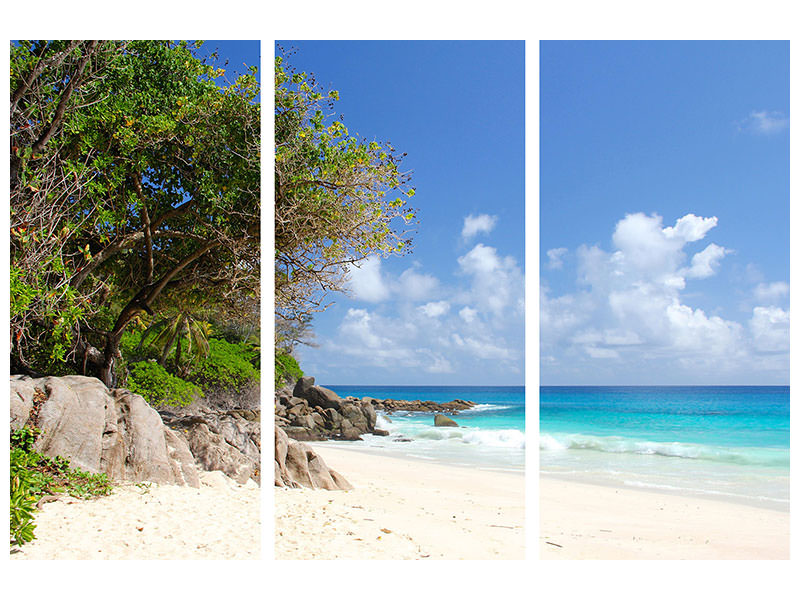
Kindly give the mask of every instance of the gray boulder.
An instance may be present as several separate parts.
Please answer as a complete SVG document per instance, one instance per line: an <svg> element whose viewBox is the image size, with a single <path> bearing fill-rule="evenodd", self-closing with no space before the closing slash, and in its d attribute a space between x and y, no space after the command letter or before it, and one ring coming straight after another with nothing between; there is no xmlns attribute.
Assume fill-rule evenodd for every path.
<svg viewBox="0 0 800 600"><path fill-rule="evenodd" d="M292 440L279 428L275 426L275 485L279 487L306 487L314 489L339 490L348 490L353 488L345 478L327 466L321 456L305 443Z"/></svg>
<svg viewBox="0 0 800 600"><path fill-rule="evenodd" d="M69 459L71 466L95 473L105 473L113 480L146 481L199 487L198 474L187 443L165 427L159 415L142 397L127 390L110 390L96 378L77 376L33 378L17 375L11 377L11 422L13 430L28 426L40 429L41 433L34 444L36 450L48 456L62 456Z"/></svg>

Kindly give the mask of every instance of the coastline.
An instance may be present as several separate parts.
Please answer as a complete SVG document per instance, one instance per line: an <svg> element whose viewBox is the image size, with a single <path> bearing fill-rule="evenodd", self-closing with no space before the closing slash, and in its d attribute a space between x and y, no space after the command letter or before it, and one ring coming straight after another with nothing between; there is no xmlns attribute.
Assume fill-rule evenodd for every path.
<svg viewBox="0 0 800 600"><path fill-rule="evenodd" d="M524 477L522 473L504 473L380 455L363 450L333 448L323 442L310 444L323 458L328 466L343 474L355 488L349 491L334 491L303 489L275 489L275 558L281 559L524 559Z"/></svg>
<svg viewBox="0 0 800 600"><path fill-rule="evenodd" d="M736 502L709 499L651 491L592 484L545 476L539 477L540 520L540 558L549 559L789 559L789 512L756 507Z"/></svg>
<svg viewBox="0 0 800 600"><path fill-rule="evenodd" d="M200 473L201 488L172 485L123 483L115 487L111 495L88 500L80 500L67 497L45 504L35 514L36 538L9 555L11 560L156 559L260 559L260 487L251 480L245 485L239 485L219 471Z"/></svg>

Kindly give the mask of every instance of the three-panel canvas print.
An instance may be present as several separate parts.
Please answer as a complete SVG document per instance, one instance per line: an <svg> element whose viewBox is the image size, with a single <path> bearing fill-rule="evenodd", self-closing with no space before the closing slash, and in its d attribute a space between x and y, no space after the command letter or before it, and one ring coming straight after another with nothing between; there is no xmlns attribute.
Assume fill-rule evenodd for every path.
<svg viewBox="0 0 800 600"><path fill-rule="evenodd" d="M10 559L151 559L404 560L789 559L789 41L379 41L11 40L10 45L9 278L10 408Z"/></svg>

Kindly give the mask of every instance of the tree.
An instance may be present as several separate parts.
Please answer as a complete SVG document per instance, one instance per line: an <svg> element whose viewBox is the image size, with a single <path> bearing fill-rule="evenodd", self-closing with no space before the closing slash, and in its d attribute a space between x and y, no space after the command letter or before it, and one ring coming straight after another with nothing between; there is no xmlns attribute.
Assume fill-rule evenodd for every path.
<svg viewBox="0 0 800 600"><path fill-rule="evenodd" d="M161 298L201 292L218 307L247 295L257 298L259 285L259 209L260 111L255 68L224 89L212 80L223 73L193 56L190 44L159 41L24 41L11 46L11 202L12 366L24 368L69 361L94 371L108 386L113 384L120 339L128 324L142 313L154 314Z"/></svg>
<svg viewBox="0 0 800 600"><path fill-rule="evenodd" d="M329 291L345 291L348 270L368 256L402 254L410 250L406 229L416 217L403 198L414 196L414 189L408 186L410 173L400 171L401 155L388 143L360 140L350 135L343 122L329 119L333 103L340 97L336 91L323 93L311 76L285 67L283 57L277 57L275 67L275 292L276 313L281 319L300 322L312 312L324 310L323 299ZM399 196L390 200L387 195L395 190Z"/></svg>
<svg viewBox="0 0 800 600"><path fill-rule="evenodd" d="M175 370L180 377L187 377L192 366L209 354L209 344L208 339L211 333L211 324L204 320L190 308L180 308L157 320L142 332L139 347L150 346L158 349L160 353L158 363L162 366L166 366L167 360L174 349L174 364Z"/></svg>

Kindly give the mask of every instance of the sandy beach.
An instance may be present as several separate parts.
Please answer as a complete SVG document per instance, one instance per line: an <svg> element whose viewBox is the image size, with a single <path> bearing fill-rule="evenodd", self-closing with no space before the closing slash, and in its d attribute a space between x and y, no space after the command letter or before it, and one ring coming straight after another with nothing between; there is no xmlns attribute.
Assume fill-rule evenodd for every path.
<svg viewBox="0 0 800 600"><path fill-rule="evenodd" d="M789 559L789 513L735 503L574 482L540 476L540 557L547 559Z"/></svg>
<svg viewBox="0 0 800 600"><path fill-rule="evenodd" d="M524 476L520 473L505 473L465 468L377 455L350 449L332 448L324 443L311 444L329 466L345 476L356 489L348 491L335 491L275 488L275 558L280 559L524 559Z"/></svg>
<svg viewBox="0 0 800 600"><path fill-rule="evenodd" d="M109 496L88 500L79 500L69 497L44 504L36 515L36 539L10 555L12 559L260 559L260 488L251 480L245 485L238 485L219 471L202 473L200 489L180 486L149 484L122 484Z"/></svg>

